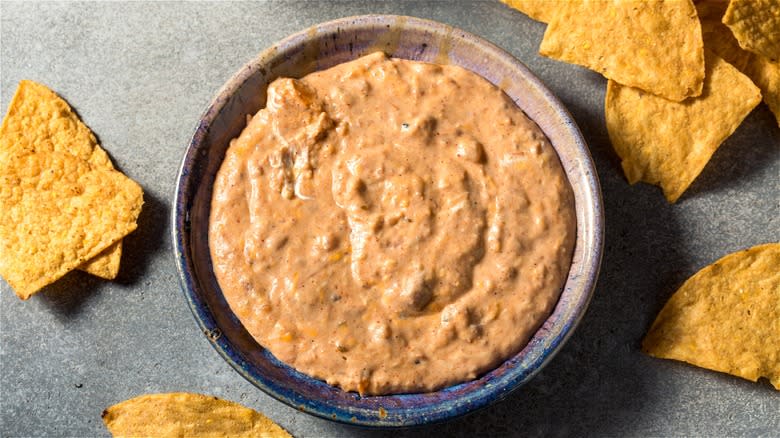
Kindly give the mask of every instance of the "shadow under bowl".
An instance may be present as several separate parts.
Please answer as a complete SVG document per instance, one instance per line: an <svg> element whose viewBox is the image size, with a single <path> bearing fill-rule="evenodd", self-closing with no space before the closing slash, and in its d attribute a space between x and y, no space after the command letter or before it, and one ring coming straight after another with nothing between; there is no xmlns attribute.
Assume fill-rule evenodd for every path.
<svg viewBox="0 0 780 438"><path fill-rule="evenodd" d="M405 427L444 421L486 406L505 397L531 379L554 355L570 336L586 310L597 279L603 247L603 214L600 188L589 151L575 122L557 98L521 63L503 50L476 36L443 24L411 17L384 15L367 15L340 19L317 25L284 39L241 68L220 90L200 120L180 167L172 212L172 230L175 257L182 287L197 322L218 353L245 378L273 397L299 410L330 420L370 427ZM545 132L558 154L575 195L577 223L577 236L571 268L561 296L553 312L538 330L524 349L478 379L429 393L361 397L355 393L347 392L301 373L279 361L252 338L232 312L221 291L214 274L208 246L208 225L213 183L230 141L245 127L247 117L265 106L267 84L278 77L300 77L380 50L393 57L426 62L457 65L477 73L502 89Z"/></svg>

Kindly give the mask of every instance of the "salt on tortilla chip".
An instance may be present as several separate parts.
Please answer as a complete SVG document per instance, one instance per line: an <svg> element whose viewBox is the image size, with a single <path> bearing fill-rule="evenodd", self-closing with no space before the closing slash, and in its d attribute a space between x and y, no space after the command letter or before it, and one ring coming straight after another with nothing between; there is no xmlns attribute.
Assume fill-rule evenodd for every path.
<svg viewBox="0 0 780 438"><path fill-rule="evenodd" d="M774 61L780 61L780 0L731 0L722 20L732 31L741 46L747 50Z"/></svg>
<svg viewBox="0 0 780 438"><path fill-rule="evenodd" d="M212 437L271 437L287 438L291 437L285 430L263 415L253 410L232 402L209 396L187 393L166 393L140 396L109 407L102 414L104 423L114 437Z"/></svg>
<svg viewBox="0 0 780 438"><path fill-rule="evenodd" d="M761 377L767 377L774 387L780 391L780 268L780 242L758 246L728 255L700 271L686 281L664 306L643 341L643 351L655 357L679 360L701 367L730 374L754 381Z"/></svg>
<svg viewBox="0 0 780 438"><path fill-rule="evenodd" d="M722 59L707 51L707 72L702 95L682 102L673 102L647 93L635 88L623 86L613 81L608 83L605 105L606 121L609 136L615 150L622 160L622 167L630 184L643 181L660 186L669 202L675 202L699 174L720 144L734 132L741 122L760 101L761 97L760 91L748 78Z"/></svg>
<svg viewBox="0 0 780 438"><path fill-rule="evenodd" d="M142 189L139 185L119 172L97 167L69 153L54 151L29 153L17 156L0 156L0 274L11 286L20 298L25 299L107 248L135 229L143 201Z"/></svg>
<svg viewBox="0 0 780 438"><path fill-rule="evenodd" d="M705 71L701 29L692 0L674 1L582 0L563 4L549 23L540 47L540 54L555 59L585 66L620 84L639 88L651 93L677 102L701 94Z"/></svg>
<svg viewBox="0 0 780 438"><path fill-rule="evenodd" d="M757 86L761 89L764 101L775 116L779 127L780 125L780 61L773 62L754 53L750 58L745 69L745 74L752 79Z"/></svg>
<svg viewBox="0 0 780 438"><path fill-rule="evenodd" d="M113 167L107 154L98 144L94 135L64 100L44 85L28 80L23 80L19 84L10 104L6 115L0 128L0 155L21 155L26 153L56 151L69 153L81 159L89 161L92 165L111 170ZM78 268L91 274L107 279L115 278L119 269L122 251L121 242L117 242L92 260L88 261Z"/></svg>
<svg viewBox="0 0 780 438"><path fill-rule="evenodd" d="M564 4L555 0L500 0L505 4L523 13L532 19L540 22L547 23L551 20L557 8Z"/></svg>

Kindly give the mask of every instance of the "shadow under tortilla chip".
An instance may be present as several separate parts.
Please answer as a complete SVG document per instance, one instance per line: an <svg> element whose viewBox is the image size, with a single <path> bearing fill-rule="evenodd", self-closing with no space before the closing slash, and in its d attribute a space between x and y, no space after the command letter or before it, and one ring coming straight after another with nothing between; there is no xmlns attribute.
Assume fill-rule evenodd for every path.
<svg viewBox="0 0 780 438"><path fill-rule="evenodd" d="M262 414L236 403L204 395L188 393L165 393L139 396L107 408L102 415L104 423L115 438L124 437L271 437L287 438L291 437L286 431Z"/></svg>
<svg viewBox="0 0 780 438"><path fill-rule="evenodd" d="M28 80L23 80L19 84L10 104L6 115L0 128L0 155L15 156L27 153L56 151L68 153L88 162L96 167L113 170L113 166L107 154L97 143L95 136L73 111L67 103L55 93L44 85ZM92 274L109 280L115 278L120 266L122 247L121 241L116 243L91 260L87 261L78 268Z"/></svg>
<svg viewBox="0 0 780 438"><path fill-rule="evenodd" d="M13 156L0 155L0 274L10 285L21 299L25 299L114 244L136 228L136 221L143 203L143 192L139 185L118 171L95 167L88 162L66 152L49 151Z"/></svg>
<svg viewBox="0 0 780 438"><path fill-rule="evenodd" d="M774 61L780 61L780 0L731 0L721 21L730 28L742 48Z"/></svg>
<svg viewBox="0 0 780 438"><path fill-rule="evenodd" d="M582 0L563 3L549 23L539 50L541 55L587 67L620 84L639 88L674 101L681 101L688 97L701 95L705 72L702 37L695 7L690 0L677 1Z"/></svg>
<svg viewBox="0 0 780 438"><path fill-rule="evenodd" d="M609 137L615 150L622 160L621 165L630 184L642 181L660 186L669 202L675 202L700 173L721 143L733 133L742 121L761 100L760 91L749 79L735 68L717 56L707 51L707 74L702 95L679 102L673 102L635 88L623 86L613 81L609 81L605 101L605 115Z"/></svg>
<svg viewBox="0 0 780 438"><path fill-rule="evenodd" d="M701 367L734 375L753 381L765 376L780 391L780 243L770 243L727 255L689 278L671 298L660 312L643 342L643 350L651 356L682 361Z"/></svg>

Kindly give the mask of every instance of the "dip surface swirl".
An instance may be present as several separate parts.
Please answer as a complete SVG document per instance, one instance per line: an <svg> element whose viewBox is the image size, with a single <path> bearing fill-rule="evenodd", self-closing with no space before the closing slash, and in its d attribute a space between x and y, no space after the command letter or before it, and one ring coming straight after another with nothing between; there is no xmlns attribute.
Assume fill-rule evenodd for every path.
<svg viewBox="0 0 780 438"><path fill-rule="evenodd" d="M269 86L267 106L251 118L241 135L232 141L215 181L209 228L209 242L215 273L228 304L251 335L282 361L307 374L349 391L372 394L432 391L477 377L521 350L554 308L568 273L576 233L573 195L557 156L543 133L503 92L479 76L462 68L393 59L379 52L299 79L278 79Z"/></svg>

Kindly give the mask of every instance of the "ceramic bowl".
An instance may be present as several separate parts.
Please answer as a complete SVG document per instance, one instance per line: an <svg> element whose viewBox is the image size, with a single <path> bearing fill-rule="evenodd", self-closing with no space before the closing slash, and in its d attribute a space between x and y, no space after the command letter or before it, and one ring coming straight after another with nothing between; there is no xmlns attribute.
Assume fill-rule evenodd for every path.
<svg viewBox="0 0 780 438"><path fill-rule="evenodd" d="M382 15L369 15L341 19L317 25L289 37L269 48L243 67L224 85L201 118L183 159L178 177L172 215L174 250L182 288L197 322L219 354L245 378L273 397L304 412L335 421L373 427L403 427L443 421L476 410L505 397L531 379L555 354L570 336L587 308L597 277L602 252L603 218L600 188L588 149L573 119L555 96L521 63L503 50L476 36L440 23L409 17ZM558 153L575 195L577 219L577 239L570 273L557 306L523 350L480 378L430 393L362 397L309 377L282 363L255 342L231 311L215 278L208 248L207 230L213 182L229 143L245 126L247 114L254 114L265 105L267 83L280 76L297 77L353 59L379 49L394 57L429 62L455 64L475 72L501 88L547 135Z"/></svg>

